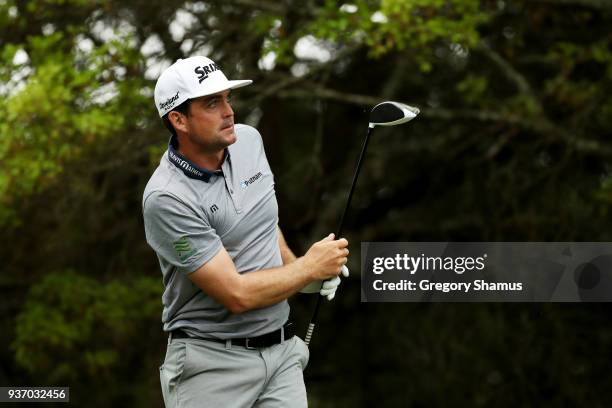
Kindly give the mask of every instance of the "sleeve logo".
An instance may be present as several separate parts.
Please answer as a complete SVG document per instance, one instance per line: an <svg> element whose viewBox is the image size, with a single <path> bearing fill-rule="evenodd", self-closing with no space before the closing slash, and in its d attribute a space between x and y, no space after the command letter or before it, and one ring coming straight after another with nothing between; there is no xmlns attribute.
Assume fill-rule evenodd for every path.
<svg viewBox="0 0 612 408"><path fill-rule="evenodd" d="M195 253L195 251L186 237L183 237L173 243L174 248L181 261L185 260Z"/></svg>

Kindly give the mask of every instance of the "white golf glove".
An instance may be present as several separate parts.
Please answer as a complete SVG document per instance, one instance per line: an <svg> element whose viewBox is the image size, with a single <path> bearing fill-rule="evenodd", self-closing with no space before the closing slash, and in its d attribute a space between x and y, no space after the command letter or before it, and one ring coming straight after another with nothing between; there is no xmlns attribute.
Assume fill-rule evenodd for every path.
<svg viewBox="0 0 612 408"><path fill-rule="evenodd" d="M335 296L336 291L341 281L339 275L329 280L325 281L316 280L310 283L300 290L300 293L318 293L322 296L325 296L330 302ZM341 274L345 277L349 277L349 270L344 264L341 270Z"/></svg>

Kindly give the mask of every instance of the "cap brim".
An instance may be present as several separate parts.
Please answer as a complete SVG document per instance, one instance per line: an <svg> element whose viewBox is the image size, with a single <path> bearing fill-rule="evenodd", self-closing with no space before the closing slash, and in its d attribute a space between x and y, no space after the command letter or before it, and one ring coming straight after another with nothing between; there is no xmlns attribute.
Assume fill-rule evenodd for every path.
<svg viewBox="0 0 612 408"><path fill-rule="evenodd" d="M239 88L252 84L253 81L251 80L229 80L231 81L227 81L231 84L231 87L228 89L234 89Z"/></svg>
<svg viewBox="0 0 612 408"><path fill-rule="evenodd" d="M235 89L243 87L252 84L253 80L229 80L222 84L221 84L214 88L210 88L204 93L192 95L191 94L190 98L195 98L199 97L212 95L231 89Z"/></svg>

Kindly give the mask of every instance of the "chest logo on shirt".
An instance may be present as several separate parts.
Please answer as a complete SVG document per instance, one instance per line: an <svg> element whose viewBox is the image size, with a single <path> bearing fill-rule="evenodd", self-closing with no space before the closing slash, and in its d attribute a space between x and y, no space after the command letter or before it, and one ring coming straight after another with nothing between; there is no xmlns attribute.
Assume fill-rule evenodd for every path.
<svg viewBox="0 0 612 408"><path fill-rule="evenodd" d="M210 209L211 213L215 213L219 208L216 204L212 204L214 205L210 206Z"/></svg>
<svg viewBox="0 0 612 408"><path fill-rule="evenodd" d="M260 172L258 172L247 180L241 182L240 185L242 189L246 189L249 185L253 184L254 182L263 176L264 175Z"/></svg>

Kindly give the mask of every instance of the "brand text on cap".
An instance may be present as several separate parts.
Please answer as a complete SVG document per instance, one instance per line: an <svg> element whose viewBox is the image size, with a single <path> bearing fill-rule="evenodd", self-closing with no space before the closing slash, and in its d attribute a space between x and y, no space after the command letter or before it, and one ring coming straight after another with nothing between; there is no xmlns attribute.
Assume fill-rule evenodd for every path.
<svg viewBox="0 0 612 408"><path fill-rule="evenodd" d="M159 103L160 109L164 109L172 106L177 99L178 101L179 95L179 91L177 91L177 93L173 96L167 99L166 101Z"/></svg>
<svg viewBox="0 0 612 408"><path fill-rule="evenodd" d="M195 68L194 72L198 75L199 83L208 78L208 75L215 71L220 70L220 68L216 63L212 63L204 66L199 66Z"/></svg>

